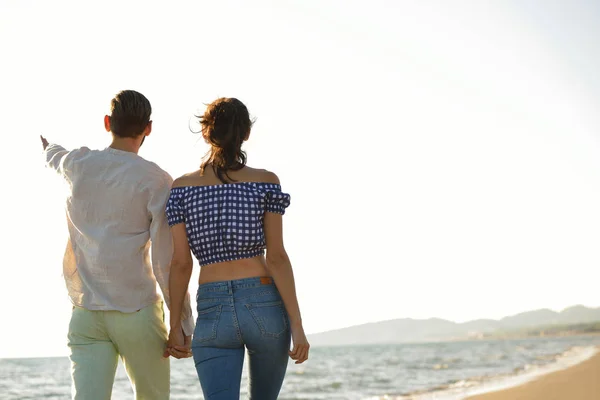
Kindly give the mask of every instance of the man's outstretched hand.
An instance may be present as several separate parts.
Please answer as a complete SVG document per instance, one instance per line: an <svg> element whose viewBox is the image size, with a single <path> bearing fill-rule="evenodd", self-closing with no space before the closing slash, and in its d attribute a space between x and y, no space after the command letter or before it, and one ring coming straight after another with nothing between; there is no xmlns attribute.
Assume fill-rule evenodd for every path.
<svg viewBox="0 0 600 400"><path fill-rule="evenodd" d="M47 140L41 135L40 136L42 143L43 149L45 150L49 144Z"/></svg>

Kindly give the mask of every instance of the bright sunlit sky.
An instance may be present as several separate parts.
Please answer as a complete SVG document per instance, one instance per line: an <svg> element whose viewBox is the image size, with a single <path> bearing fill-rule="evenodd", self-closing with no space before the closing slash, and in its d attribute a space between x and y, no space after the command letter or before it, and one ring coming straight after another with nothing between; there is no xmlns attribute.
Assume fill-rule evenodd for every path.
<svg viewBox="0 0 600 400"><path fill-rule="evenodd" d="M143 92L153 104L153 132L139 153L176 177L197 168L207 146L187 128L192 115L220 95L242 99L257 120L247 147L249 165L276 171L293 202L284 219L286 244L293 263L305 328L310 333L386 319L439 317L459 321L485 317L496 318L536 308L562 309L573 304L600 306L598 294L600 223L600 3L590 0L402 1L288 0L156 2L120 1L85 2L5 0L0 1L0 98L4 151L1 160L3 240L0 290L2 357L66 355L66 335L71 309L61 272L66 235L61 180L43 167L39 134L66 147L105 148L111 141L101 122L113 95L124 88Z"/></svg>

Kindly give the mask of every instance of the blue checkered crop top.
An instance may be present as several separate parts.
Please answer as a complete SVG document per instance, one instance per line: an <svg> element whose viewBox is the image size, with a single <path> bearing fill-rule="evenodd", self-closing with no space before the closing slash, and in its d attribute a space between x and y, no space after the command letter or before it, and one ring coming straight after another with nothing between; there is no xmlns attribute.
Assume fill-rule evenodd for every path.
<svg viewBox="0 0 600 400"><path fill-rule="evenodd" d="M263 254L266 247L263 225L264 212L284 213L290 202L290 195L282 192L280 185L260 182L240 182L208 186L186 186L172 188L166 207L168 222L170 226L181 223L185 223L190 248L201 266L221 262L255 257Z"/></svg>

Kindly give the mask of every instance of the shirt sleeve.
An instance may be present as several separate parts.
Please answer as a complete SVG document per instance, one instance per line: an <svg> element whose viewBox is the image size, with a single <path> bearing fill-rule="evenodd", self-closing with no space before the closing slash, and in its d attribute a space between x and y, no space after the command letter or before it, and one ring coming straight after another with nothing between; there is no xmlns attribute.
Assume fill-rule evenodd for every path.
<svg viewBox="0 0 600 400"><path fill-rule="evenodd" d="M281 214L285 214L285 210L290 204L291 196L288 194L282 192L279 186L275 185L267 191L266 198L266 211L269 212Z"/></svg>
<svg viewBox="0 0 600 400"><path fill-rule="evenodd" d="M154 189L150 196L149 209L151 216L150 236L151 242L152 266L154 274L163 294L165 302L170 310L169 282L170 266L173 253L173 247L171 234L165 210L169 195L170 187L172 183L172 178L165 173L165 177L162 181L158 188ZM186 294L182 310L182 328L186 336L192 335L194 328L194 321L190 301L189 290Z"/></svg>
<svg viewBox="0 0 600 400"><path fill-rule="evenodd" d="M185 219L184 208L182 203L183 199L183 188L173 188L171 190L169 198L167 202L166 209L166 214L169 226L172 226L180 223L184 223Z"/></svg>
<svg viewBox="0 0 600 400"><path fill-rule="evenodd" d="M45 160L46 166L53 169L60 174L64 175L66 170L65 165L69 151L59 145L55 144L49 144L44 151Z"/></svg>

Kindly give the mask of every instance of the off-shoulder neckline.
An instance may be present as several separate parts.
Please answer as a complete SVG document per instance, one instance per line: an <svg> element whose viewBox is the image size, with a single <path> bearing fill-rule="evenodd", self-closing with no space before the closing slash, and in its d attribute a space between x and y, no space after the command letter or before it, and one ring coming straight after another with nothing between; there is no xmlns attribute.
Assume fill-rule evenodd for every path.
<svg viewBox="0 0 600 400"><path fill-rule="evenodd" d="M212 188L227 187L239 185L268 185L280 188L280 184L274 183L254 181L246 181L244 182L238 182L226 183L211 185L186 185L174 187L170 190L178 189L195 188L204 188L208 189Z"/></svg>

